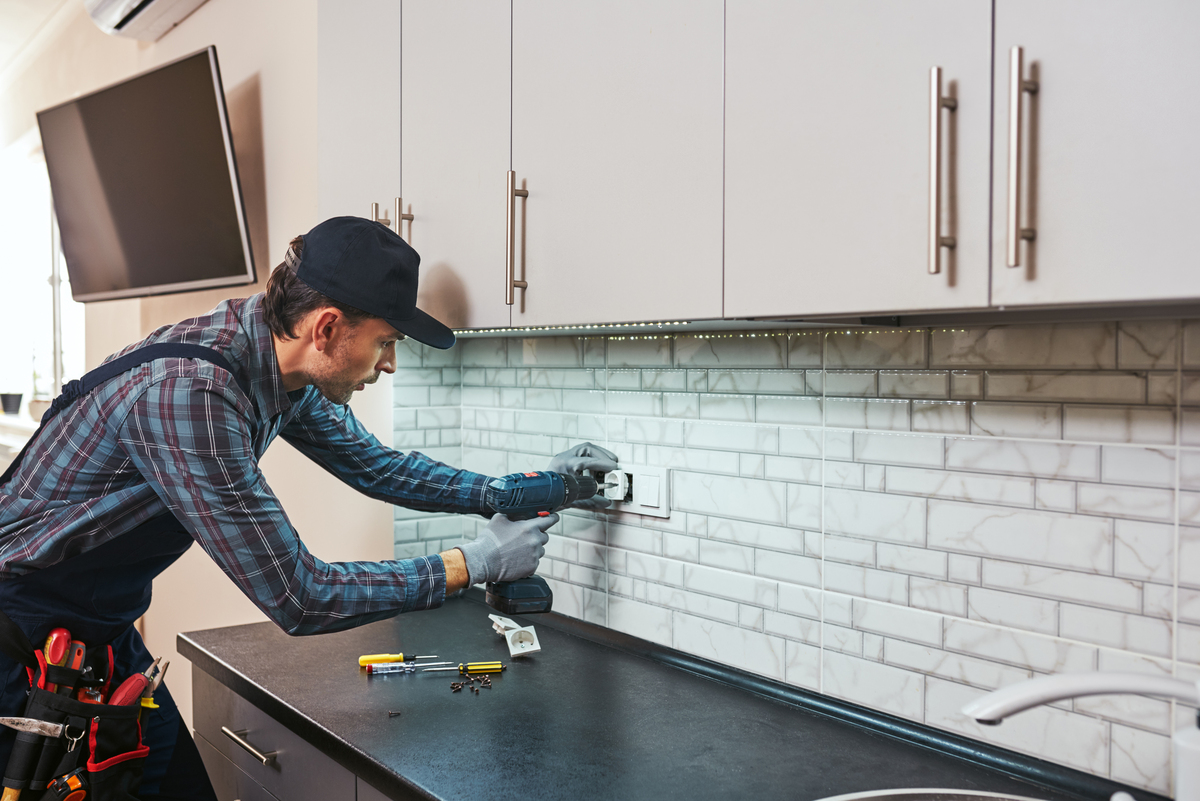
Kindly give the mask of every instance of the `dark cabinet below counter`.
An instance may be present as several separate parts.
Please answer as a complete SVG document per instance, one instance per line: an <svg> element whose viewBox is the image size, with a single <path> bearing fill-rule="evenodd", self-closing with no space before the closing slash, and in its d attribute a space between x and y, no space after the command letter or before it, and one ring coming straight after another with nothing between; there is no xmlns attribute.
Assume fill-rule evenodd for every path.
<svg viewBox="0 0 1200 801"><path fill-rule="evenodd" d="M669 651L647 659L649 644L616 634L605 644L605 631L553 615L528 619L537 627L542 653L510 661L504 641L491 628L487 606L472 596L454 599L438 610L410 614L345 632L292 639L268 622L189 633L179 636L179 651L193 662L196 739L221 799L472 799L610 799L653 798L722 799L776 796L801 800L885 788L939 787L1002 792L1054 801L1077 797L1040 787L972 762L671 665L698 665L692 658ZM356 665L359 654L401 651L463 662L500 658L510 667L479 694L451 691L452 673L367 675ZM1105 800L1112 789L1098 785L1081 796Z"/></svg>

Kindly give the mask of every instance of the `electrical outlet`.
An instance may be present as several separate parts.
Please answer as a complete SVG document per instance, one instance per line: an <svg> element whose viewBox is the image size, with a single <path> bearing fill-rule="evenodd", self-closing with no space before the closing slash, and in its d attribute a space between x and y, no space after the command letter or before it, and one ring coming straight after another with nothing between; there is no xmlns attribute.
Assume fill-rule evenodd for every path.
<svg viewBox="0 0 1200 801"><path fill-rule="evenodd" d="M597 479L607 483L613 483L617 486L607 488L604 492L605 496L614 502L609 510L666 518L670 517L668 469L664 467L654 467L622 464L617 471L613 471Z"/></svg>

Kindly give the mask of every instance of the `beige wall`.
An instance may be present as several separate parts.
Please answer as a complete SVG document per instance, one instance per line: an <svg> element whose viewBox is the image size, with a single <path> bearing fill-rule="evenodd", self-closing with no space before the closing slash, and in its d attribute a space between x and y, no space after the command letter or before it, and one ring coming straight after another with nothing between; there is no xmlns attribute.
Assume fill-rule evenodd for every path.
<svg viewBox="0 0 1200 801"><path fill-rule="evenodd" d="M317 223L317 181L316 90L317 12L315 0L211 0L157 43L149 44L106 36L94 27L81 8L57 21L55 33L0 99L0 137L10 142L35 124L33 112L215 43L217 47L260 284L238 290L216 290L144 299L90 304L86 310L87 362L90 368L113 351L161 326L203 313L225 297L257 291L292 237ZM263 471L310 550L325 561L392 558L392 508L349 490L280 440L262 462ZM260 621L263 617L197 546L155 582L155 599L144 622L149 650L177 662L167 682L190 724L190 668L174 649L177 632ZM392 383L381 381L356 400L353 407L366 426L390 444Z"/></svg>

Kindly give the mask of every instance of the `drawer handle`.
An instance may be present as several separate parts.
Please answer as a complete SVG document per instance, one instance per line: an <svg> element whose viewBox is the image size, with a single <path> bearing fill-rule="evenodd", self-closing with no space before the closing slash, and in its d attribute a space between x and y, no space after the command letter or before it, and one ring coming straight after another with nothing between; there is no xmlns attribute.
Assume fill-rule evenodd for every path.
<svg viewBox="0 0 1200 801"><path fill-rule="evenodd" d="M275 762L277 752L273 751L264 754L256 749L247 741L242 737L248 733L246 729L235 731L231 730L227 727L223 726L221 728L222 733L264 765L269 765Z"/></svg>

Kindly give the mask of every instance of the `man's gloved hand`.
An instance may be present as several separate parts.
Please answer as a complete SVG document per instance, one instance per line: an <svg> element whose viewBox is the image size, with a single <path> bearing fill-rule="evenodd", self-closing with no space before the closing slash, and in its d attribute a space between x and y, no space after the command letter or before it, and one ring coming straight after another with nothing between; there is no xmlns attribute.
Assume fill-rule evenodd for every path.
<svg viewBox="0 0 1200 801"><path fill-rule="evenodd" d="M471 585L475 584L516 580L533 574L536 570L540 559L544 554L544 546L548 541L547 530L560 520L556 514L519 521L512 521L504 515L496 513L474 541L457 546L464 556Z"/></svg>
<svg viewBox="0 0 1200 801"><path fill-rule="evenodd" d="M554 472L578 474L584 471L609 472L618 469L618 459L617 455L594 444L585 442L553 457L547 470ZM600 494L591 498L578 500L567 507L588 510L604 509L612 504Z"/></svg>

